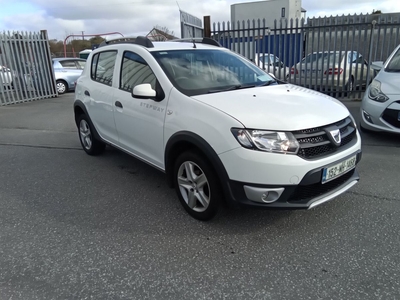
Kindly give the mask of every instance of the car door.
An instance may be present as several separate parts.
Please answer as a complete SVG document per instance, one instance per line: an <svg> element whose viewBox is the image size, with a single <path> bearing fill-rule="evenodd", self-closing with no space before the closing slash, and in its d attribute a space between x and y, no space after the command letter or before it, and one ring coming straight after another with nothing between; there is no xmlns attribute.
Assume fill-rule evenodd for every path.
<svg viewBox="0 0 400 300"><path fill-rule="evenodd" d="M83 92L85 98L89 99L89 104L87 108L92 121L101 137L111 143L118 145L118 134L115 126L113 98L114 90L113 84L117 52L116 50L99 52L93 56L90 72L91 79L90 84L86 85Z"/></svg>
<svg viewBox="0 0 400 300"><path fill-rule="evenodd" d="M121 56L121 66L119 84L119 88L115 90L114 98L115 118L115 122L119 137L119 142L121 147L148 162L161 168L164 164L163 133L167 102L164 98L164 93L160 85L154 72L144 58L140 55L131 51L125 51ZM136 98L132 96L132 91L135 86L145 83L151 84L152 89L157 90L158 100L150 99Z"/></svg>

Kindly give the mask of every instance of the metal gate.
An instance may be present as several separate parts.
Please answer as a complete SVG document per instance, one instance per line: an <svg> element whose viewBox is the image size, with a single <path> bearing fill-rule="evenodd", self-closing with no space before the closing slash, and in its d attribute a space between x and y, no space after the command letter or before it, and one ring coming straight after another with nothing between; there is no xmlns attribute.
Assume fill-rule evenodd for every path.
<svg viewBox="0 0 400 300"><path fill-rule="evenodd" d="M49 98L57 96L56 86L47 34L47 31L42 31L38 33L18 32L6 32L0 33L0 105L6 105Z"/></svg>
<svg viewBox="0 0 400 300"><path fill-rule="evenodd" d="M272 73L281 80L314 89L339 98L360 98L362 92L371 81L374 75L370 64L375 61L384 61L399 43L400 29L400 20L399 15L356 15L352 16L340 16L334 17L290 20L282 19L273 21L269 20L250 20L232 23L226 22L214 24L212 32L212 38L219 41L221 45L245 56L267 72Z"/></svg>

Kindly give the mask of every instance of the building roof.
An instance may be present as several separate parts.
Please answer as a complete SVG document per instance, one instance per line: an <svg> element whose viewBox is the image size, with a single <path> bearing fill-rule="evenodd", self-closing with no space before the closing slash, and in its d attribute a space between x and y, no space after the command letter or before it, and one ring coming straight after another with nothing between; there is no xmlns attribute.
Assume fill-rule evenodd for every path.
<svg viewBox="0 0 400 300"><path fill-rule="evenodd" d="M176 37L163 31L159 29L154 27L146 36L147 37L151 40L158 40L157 37L162 36L166 39L164 40L171 40L178 39L178 37Z"/></svg>

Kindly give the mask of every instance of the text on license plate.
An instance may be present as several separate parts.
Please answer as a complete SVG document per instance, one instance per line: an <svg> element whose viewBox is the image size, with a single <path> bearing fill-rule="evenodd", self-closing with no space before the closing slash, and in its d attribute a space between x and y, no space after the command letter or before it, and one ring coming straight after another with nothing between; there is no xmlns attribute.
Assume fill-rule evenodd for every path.
<svg viewBox="0 0 400 300"><path fill-rule="evenodd" d="M324 183L336 178L340 176L350 170L354 168L356 164L356 155L339 163L333 166L326 168L323 169L322 181L320 182Z"/></svg>

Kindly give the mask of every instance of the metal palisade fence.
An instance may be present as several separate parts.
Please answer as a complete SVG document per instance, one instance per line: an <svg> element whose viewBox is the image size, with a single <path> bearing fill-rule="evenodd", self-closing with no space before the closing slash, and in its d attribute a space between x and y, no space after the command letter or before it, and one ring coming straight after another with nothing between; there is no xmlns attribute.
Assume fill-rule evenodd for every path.
<svg viewBox="0 0 400 300"><path fill-rule="evenodd" d="M47 32L43 31L38 33L18 32L6 32L0 33L0 105L14 104L23 102L43 99L57 96L55 81L48 41Z"/></svg>
<svg viewBox="0 0 400 300"><path fill-rule="evenodd" d="M289 20L285 19L275 20L249 20L232 23L228 22L214 23L211 34L212 38L216 40L223 46L245 56L267 72L282 80L313 89L340 98L346 97L359 99L362 92L375 76L370 64L375 61L384 61L399 43L400 23L400 14L368 15L361 15Z"/></svg>

